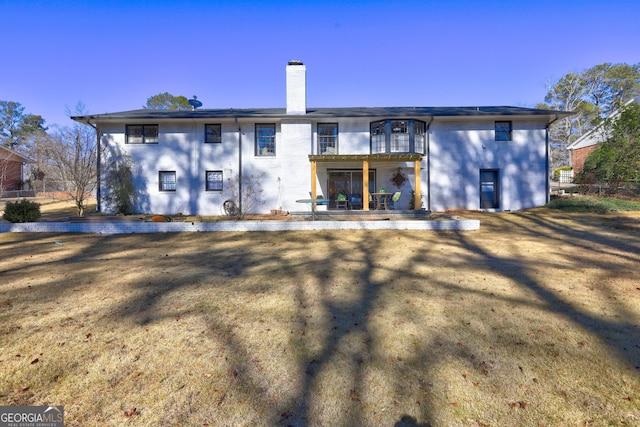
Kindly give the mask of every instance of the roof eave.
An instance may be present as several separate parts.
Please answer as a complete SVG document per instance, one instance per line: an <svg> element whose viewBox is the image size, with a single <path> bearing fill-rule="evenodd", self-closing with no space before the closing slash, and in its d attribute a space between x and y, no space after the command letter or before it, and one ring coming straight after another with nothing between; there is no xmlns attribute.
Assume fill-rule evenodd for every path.
<svg viewBox="0 0 640 427"><path fill-rule="evenodd" d="M124 120L196 120L219 119L238 119L242 118L267 119L335 118L364 117L373 119L423 117L442 118L489 117L544 117L556 119L571 116L573 112L502 106L494 107L354 107L332 108L309 108L306 114L294 115L286 114L285 108L223 109L175 110L135 110L122 112L69 117L73 120L82 123L111 122L120 122Z"/></svg>

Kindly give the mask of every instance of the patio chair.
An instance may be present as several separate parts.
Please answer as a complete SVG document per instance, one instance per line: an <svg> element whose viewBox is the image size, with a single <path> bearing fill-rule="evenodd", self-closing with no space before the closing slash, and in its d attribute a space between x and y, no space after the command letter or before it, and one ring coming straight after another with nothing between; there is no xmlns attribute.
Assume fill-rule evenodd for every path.
<svg viewBox="0 0 640 427"><path fill-rule="evenodd" d="M396 204L400 198L401 196L401 192L395 192L391 198L389 205L390 209L396 209Z"/></svg>
<svg viewBox="0 0 640 427"><path fill-rule="evenodd" d="M349 209L361 209L363 208L362 199L361 195L359 194L349 194L348 198L349 200Z"/></svg>
<svg viewBox="0 0 640 427"><path fill-rule="evenodd" d="M324 202L320 202L316 203L316 206L326 205L329 203L326 201L322 201ZM324 196L322 195L317 195L316 199L324 199ZM310 191L309 193L310 197L312 197L312 193Z"/></svg>

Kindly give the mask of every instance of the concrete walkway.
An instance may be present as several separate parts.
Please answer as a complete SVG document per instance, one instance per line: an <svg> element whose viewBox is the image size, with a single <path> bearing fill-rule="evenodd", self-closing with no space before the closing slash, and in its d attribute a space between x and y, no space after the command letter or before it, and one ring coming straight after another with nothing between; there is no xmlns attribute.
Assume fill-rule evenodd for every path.
<svg viewBox="0 0 640 427"><path fill-rule="evenodd" d="M253 221L249 220L235 221L205 222L106 222L48 222L26 223L0 223L0 232L55 233L86 233L109 234L184 232L237 232L260 231L298 231L331 230L430 230L465 231L478 230L480 226L480 220L466 220L452 219L450 220L386 220L326 221Z"/></svg>

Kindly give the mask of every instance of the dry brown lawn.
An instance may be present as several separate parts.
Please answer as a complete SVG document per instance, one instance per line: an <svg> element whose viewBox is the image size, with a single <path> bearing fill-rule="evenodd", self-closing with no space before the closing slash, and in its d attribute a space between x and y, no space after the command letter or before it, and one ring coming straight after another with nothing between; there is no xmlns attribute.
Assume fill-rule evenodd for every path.
<svg viewBox="0 0 640 427"><path fill-rule="evenodd" d="M640 212L610 215L573 214L537 209L511 214L460 214L460 218L481 218L481 230L472 232L385 231L99 235L65 234L0 234L0 405L64 405L66 426L357 426L640 426Z"/></svg>
<svg viewBox="0 0 640 427"><path fill-rule="evenodd" d="M77 217L77 210L72 200L69 198L36 197L27 199L40 204L41 216L41 221L59 221L66 220ZM14 202L23 200L23 198L5 198L0 200L0 222L4 221L2 217L7 202ZM96 202L94 198L87 199L86 208L86 212L89 214L95 214Z"/></svg>

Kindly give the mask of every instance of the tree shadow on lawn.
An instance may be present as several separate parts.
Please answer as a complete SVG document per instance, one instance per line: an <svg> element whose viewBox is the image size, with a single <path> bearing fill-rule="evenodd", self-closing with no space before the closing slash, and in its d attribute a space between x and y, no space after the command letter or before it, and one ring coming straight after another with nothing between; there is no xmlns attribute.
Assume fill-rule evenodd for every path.
<svg viewBox="0 0 640 427"><path fill-rule="evenodd" d="M585 272L585 269L595 269L600 272L600 276L585 281L582 285L599 295L602 301L615 301L619 299L606 284L615 279L630 279L629 284L633 283L633 276L638 274L637 268L640 264L640 233L627 229L618 229L609 218L596 215L569 215L558 212L541 214L534 211L507 215L497 215L496 230L514 230L521 235L556 243L557 247L547 255L551 265L555 260L560 268L566 270L575 277ZM550 311L561 314L569 320L602 339L609 347L611 353L627 363L630 369L640 370L640 329L637 312L630 310L634 302L620 300L616 305L618 311L605 313L606 318L578 309L569 297L571 289L563 289L561 278L551 287L542 283L532 267L532 263L517 257L497 255L490 250L491 246L480 244L471 235L459 234L457 239L461 246L479 258L487 271L498 271L503 275L518 281L521 287L531 291L547 305ZM626 291L630 295L637 294L640 288L630 286ZM612 340L613 334L624 339ZM526 250L526 237L521 249ZM514 216L519 216L520 220L514 220ZM568 225L567 216L572 219Z"/></svg>
<svg viewBox="0 0 640 427"><path fill-rule="evenodd" d="M197 236L199 248L189 249L189 235L91 236L91 245L60 260L73 272L66 277L55 277L35 287L27 297L35 305L60 299L104 278L94 264L113 271L113 282L124 280L129 264L139 270L140 281L130 283L131 297L95 314L106 321L127 322L144 327L166 319L196 315L205 319L208 339L222 342L230 378L220 393L218 407L198 408L203 418L225 417L225 399L231 402L230 388L252 397L246 418L272 425L303 425L327 422L337 425L375 425L411 420L433 426L452 419L451 386L443 383L438 370L452 359L482 379L485 371L499 370L490 364L490 348L509 338L508 320L492 320L495 330L488 330L473 317L482 310L489 312L497 301L562 314L567 320L601 338L613 356L625 361L634 371L640 364L640 333L638 325L628 320L637 316L620 301L618 312L606 319L583 310L544 283L538 271L588 266L610 276L626 276L629 263L640 264L640 238L620 230L603 230L589 223L578 231L565 226L560 217L527 213L516 220L510 215L494 215L481 233L467 233L398 231L392 232L351 232L346 236L320 232L262 233L214 233ZM288 343L298 352L284 388L284 378L273 378L256 368L257 350L246 342L238 325L245 320L245 330L255 327L261 320L291 331ZM197 301L181 306L170 306L171 296L196 288L210 288L210 295L246 302L246 307L227 305L228 313L203 312ZM562 248L542 259L533 260L522 255L530 238L554 241ZM282 315L275 320L260 318L261 294L283 293ZM509 299L494 288L509 283L537 296L533 299ZM447 307L452 313L429 313L431 300L450 301ZM473 268L473 283L458 283L455 271ZM502 232L517 238L502 237L508 250L497 253L491 241ZM47 274L48 260L29 266L30 274ZM458 334L449 332L452 322L469 322L468 331ZM465 338L483 335L486 346L465 346ZM458 299L463 306L465 299L483 304L468 312L456 306ZM4 293L8 300L25 297L22 291ZM392 337L380 322L393 323L396 333ZM602 257L603 252L618 258L618 263ZM284 277L279 283L268 280L272 271L274 277ZM602 299L614 297L601 287ZM390 296L403 299L399 305L388 300ZM42 240L64 239L64 235L53 235ZM480 283L483 274L495 283ZM624 335L626 340L612 339L613 334ZM277 354L278 349L269 349L268 354Z"/></svg>

